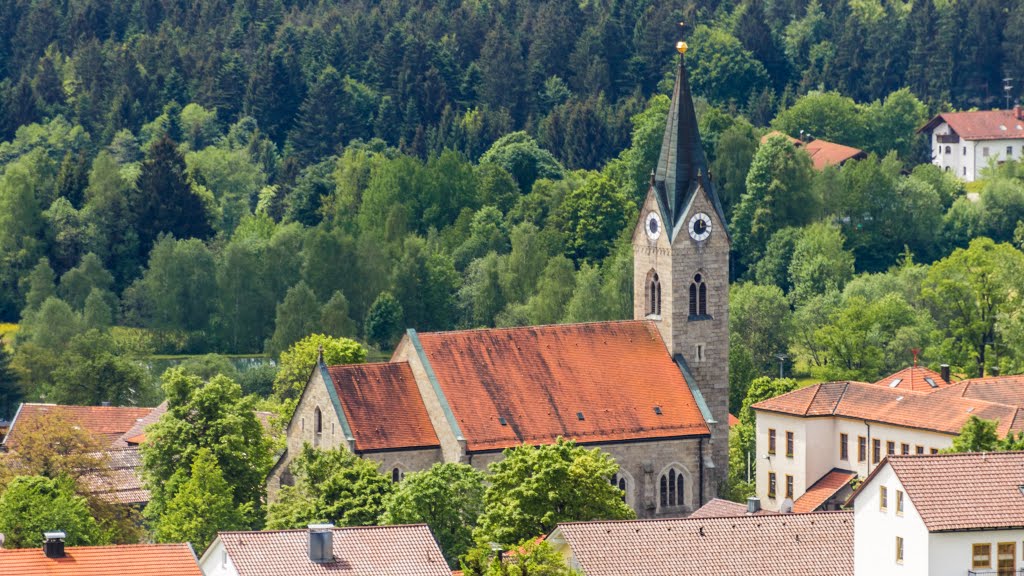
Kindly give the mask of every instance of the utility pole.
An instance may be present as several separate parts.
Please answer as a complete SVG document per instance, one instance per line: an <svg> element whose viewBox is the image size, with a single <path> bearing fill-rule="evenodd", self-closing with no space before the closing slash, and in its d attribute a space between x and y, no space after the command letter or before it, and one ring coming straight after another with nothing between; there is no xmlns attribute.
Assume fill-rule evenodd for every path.
<svg viewBox="0 0 1024 576"><path fill-rule="evenodd" d="M779 379L784 379L784 370L785 362L788 358L787 354L781 353L776 356L779 361Z"/></svg>

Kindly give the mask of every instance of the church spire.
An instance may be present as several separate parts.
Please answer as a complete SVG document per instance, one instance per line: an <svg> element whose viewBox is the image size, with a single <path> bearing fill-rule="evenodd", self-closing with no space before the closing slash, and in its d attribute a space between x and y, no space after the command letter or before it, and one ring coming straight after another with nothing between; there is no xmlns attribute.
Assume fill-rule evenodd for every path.
<svg viewBox="0 0 1024 576"><path fill-rule="evenodd" d="M675 237L675 231L686 213L688 205L697 189L702 188L711 200L722 223L726 222L720 202L711 182L708 162L702 144L683 56L689 46L683 40L675 45L679 55L679 64L660 155L653 182L660 208L671 238Z"/></svg>

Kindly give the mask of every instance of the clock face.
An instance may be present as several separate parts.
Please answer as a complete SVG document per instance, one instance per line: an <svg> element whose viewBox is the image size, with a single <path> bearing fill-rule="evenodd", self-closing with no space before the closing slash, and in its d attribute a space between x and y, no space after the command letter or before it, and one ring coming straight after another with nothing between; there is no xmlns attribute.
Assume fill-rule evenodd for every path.
<svg viewBox="0 0 1024 576"><path fill-rule="evenodd" d="M655 240L660 236L662 227L660 219L656 212L651 211L647 216L645 222L645 230L648 236L651 240Z"/></svg>
<svg viewBox="0 0 1024 576"><path fill-rule="evenodd" d="M712 222L709 216L703 213L697 213L690 219L689 226L689 235L695 240L702 241L708 238L711 234Z"/></svg>

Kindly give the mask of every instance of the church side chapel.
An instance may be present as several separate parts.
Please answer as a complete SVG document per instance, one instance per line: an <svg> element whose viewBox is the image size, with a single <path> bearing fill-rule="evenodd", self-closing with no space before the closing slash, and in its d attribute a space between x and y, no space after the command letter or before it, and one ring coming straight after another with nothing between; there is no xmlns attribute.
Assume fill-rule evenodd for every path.
<svg viewBox="0 0 1024 576"><path fill-rule="evenodd" d="M268 494L272 500L280 487L291 482L288 466L306 443L325 449L342 447L377 463L394 481L438 462L463 462L481 469L502 457L502 450L524 444L548 444L561 437L610 453L622 468L610 481L625 491L625 500L641 518L685 516L714 497L728 464L728 279L730 240L701 142L683 57L687 45L680 41L677 76L659 160L634 231L634 320L624 321L425 333L409 329L387 363L327 367L321 359L312 372L287 431L287 448L268 477Z"/></svg>

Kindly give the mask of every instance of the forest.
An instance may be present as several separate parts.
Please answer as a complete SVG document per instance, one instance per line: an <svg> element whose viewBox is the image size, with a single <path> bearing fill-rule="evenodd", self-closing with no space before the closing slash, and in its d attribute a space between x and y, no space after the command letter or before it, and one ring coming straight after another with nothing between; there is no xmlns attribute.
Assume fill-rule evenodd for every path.
<svg viewBox="0 0 1024 576"><path fill-rule="evenodd" d="M1024 83L1024 10L1019 0L464 1L138 0L4 0L0 19L0 217L0 418L11 415L21 399L80 404L153 405L163 397L154 366L164 359L190 358L193 366L225 365L223 356L264 354L272 360L310 333L352 338L368 345L371 357L384 358L407 326L421 331L629 318L632 314L630 234L659 150L681 33L691 47L684 57L698 105L700 128L733 236L731 409L738 412L752 379L778 372L778 354L787 354L783 371L807 379L875 379L910 363L915 349L929 366L947 362L964 375L1024 369L1024 319L1018 310L1024 264L1024 166L1009 161L969 187L929 164L928 144L915 130L942 110L1001 107L1021 89L1004 90L1004 77ZM807 155L781 138L761 139L769 130L810 135L869 151L869 158L817 172ZM245 391L276 407L273 365L234 373Z"/></svg>

